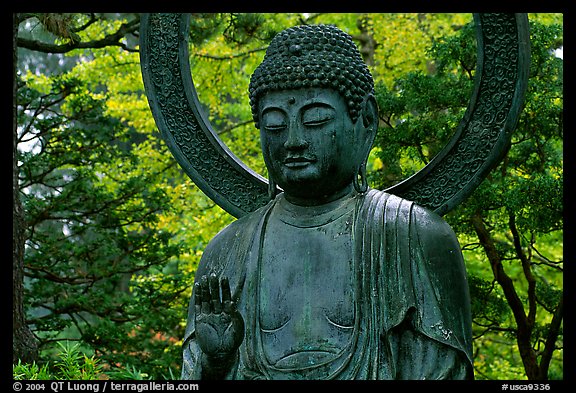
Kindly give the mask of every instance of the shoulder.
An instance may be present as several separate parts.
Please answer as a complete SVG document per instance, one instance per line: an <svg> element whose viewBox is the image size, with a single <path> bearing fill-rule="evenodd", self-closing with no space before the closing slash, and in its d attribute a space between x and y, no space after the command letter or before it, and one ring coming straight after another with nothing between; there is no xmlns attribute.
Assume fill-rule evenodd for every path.
<svg viewBox="0 0 576 393"><path fill-rule="evenodd" d="M458 240L454 232L447 222L439 215L433 211L407 199L383 191L371 190L365 196L365 209L370 209L368 217L384 221L383 225L391 225L390 219L394 221L394 227L398 229L402 227L409 231L410 241L412 245L418 244L423 253L433 262L442 261L452 258L461 259L461 252Z"/></svg>
<svg viewBox="0 0 576 393"><path fill-rule="evenodd" d="M424 262L428 267L429 274L437 275L447 282L451 282L453 287L452 291L465 291L464 287L460 288L460 283L466 283L466 270L461 248L456 234L447 222L440 216L436 213L415 203L412 208L412 232L414 235L414 239L421 253L424 257Z"/></svg>
<svg viewBox="0 0 576 393"><path fill-rule="evenodd" d="M370 189L364 196L364 204L365 208L370 209L374 212L383 211L388 218L393 217L396 219L408 221L422 232L441 235L449 234L453 234L452 230L442 217L433 211L405 198L379 190Z"/></svg>
<svg viewBox="0 0 576 393"><path fill-rule="evenodd" d="M454 232L447 222L439 215L433 211L414 203L411 210L411 217L419 236L422 241L428 242L456 240L456 236Z"/></svg>
<svg viewBox="0 0 576 393"><path fill-rule="evenodd" d="M209 273L214 273L219 274L225 269L243 260L242 256L249 250L261 219L264 215L264 211L262 208L247 214L233 221L218 232L208 243L204 249L195 274L196 278L201 277Z"/></svg>
<svg viewBox="0 0 576 393"><path fill-rule="evenodd" d="M256 229L271 206L271 203L266 205L235 220L218 232L209 242L204 251L204 255L208 255L223 250L229 250L236 244L240 242L244 242L249 238L251 239Z"/></svg>

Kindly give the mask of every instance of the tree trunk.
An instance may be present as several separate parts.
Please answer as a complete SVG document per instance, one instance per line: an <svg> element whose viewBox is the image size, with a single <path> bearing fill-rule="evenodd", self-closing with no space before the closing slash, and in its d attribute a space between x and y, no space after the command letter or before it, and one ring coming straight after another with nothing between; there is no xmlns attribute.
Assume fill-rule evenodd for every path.
<svg viewBox="0 0 576 393"><path fill-rule="evenodd" d="M18 14L13 14L13 362L15 363L19 360L26 363L36 361L38 357L38 343L26 322L23 300L24 256L25 237L24 216L20 199L20 194L18 176L19 172L18 168L17 147L18 135L17 126L17 52Z"/></svg>
<svg viewBox="0 0 576 393"><path fill-rule="evenodd" d="M375 50L377 45L374 38L372 33L368 27L368 17L365 15L363 15L357 19L357 26L360 31L360 35L352 35L353 38L359 41L359 50L362 56L365 63L369 66L374 66L374 60Z"/></svg>
<svg viewBox="0 0 576 393"><path fill-rule="evenodd" d="M493 238L483 221L481 213L477 213L471 219L472 224L491 265L494 277L502 289L508 304L513 313L516 324L516 333L517 343L519 351L528 380L534 380L541 379L536 353L532 347L531 338L533 327L529 322L528 318L524 310L523 303L516 291L513 280L507 275L502 264L502 258L497 249Z"/></svg>

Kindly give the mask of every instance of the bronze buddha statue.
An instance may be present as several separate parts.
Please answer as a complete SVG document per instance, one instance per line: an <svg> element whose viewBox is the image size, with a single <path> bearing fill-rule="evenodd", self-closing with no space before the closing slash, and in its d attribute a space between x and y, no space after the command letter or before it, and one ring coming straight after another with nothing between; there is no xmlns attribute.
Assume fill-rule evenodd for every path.
<svg viewBox="0 0 576 393"><path fill-rule="evenodd" d="M332 25L290 27L275 37L250 82L250 102L256 127L260 130L262 153L268 170L271 200L267 205L236 220L215 236L206 248L197 271L185 336L182 379L473 379L470 302L464 262L456 236L441 216L408 200L367 187L366 164L379 123L373 79L350 36Z"/></svg>

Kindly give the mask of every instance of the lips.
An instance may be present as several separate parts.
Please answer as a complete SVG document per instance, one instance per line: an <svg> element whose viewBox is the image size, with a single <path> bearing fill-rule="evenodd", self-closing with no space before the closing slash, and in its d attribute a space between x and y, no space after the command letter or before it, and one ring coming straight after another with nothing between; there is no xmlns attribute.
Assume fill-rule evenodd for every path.
<svg viewBox="0 0 576 393"><path fill-rule="evenodd" d="M295 156L297 157L291 156L290 157L286 157L283 162L283 163L286 167L293 168L302 168L307 166L315 161L315 159L311 157L307 157L303 156L304 157Z"/></svg>

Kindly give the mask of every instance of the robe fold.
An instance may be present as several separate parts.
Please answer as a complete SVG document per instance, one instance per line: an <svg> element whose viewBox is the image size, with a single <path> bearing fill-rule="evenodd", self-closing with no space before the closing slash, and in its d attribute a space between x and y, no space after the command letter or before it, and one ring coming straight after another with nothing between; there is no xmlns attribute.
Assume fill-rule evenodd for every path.
<svg viewBox="0 0 576 393"><path fill-rule="evenodd" d="M245 336L236 361L225 378L234 379L473 379L470 299L462 254L454 232L440 216L412 202L384 192L370 189L367 193L354 196L355 205L352 234L354 247L353 254L355 322L350 340L333 359L318 364L304 365L295 369L278 368L267 362L261 338L259 311L259 273L262 262L261 253L266 225L278 197L265 206L235 221L216 235L206 248L196 274L196 279L212 273L229 279L234 299L245 323ZM194 293L191 300L184 342L182 379L202 379L201 351L195 341Z"/></svg>

